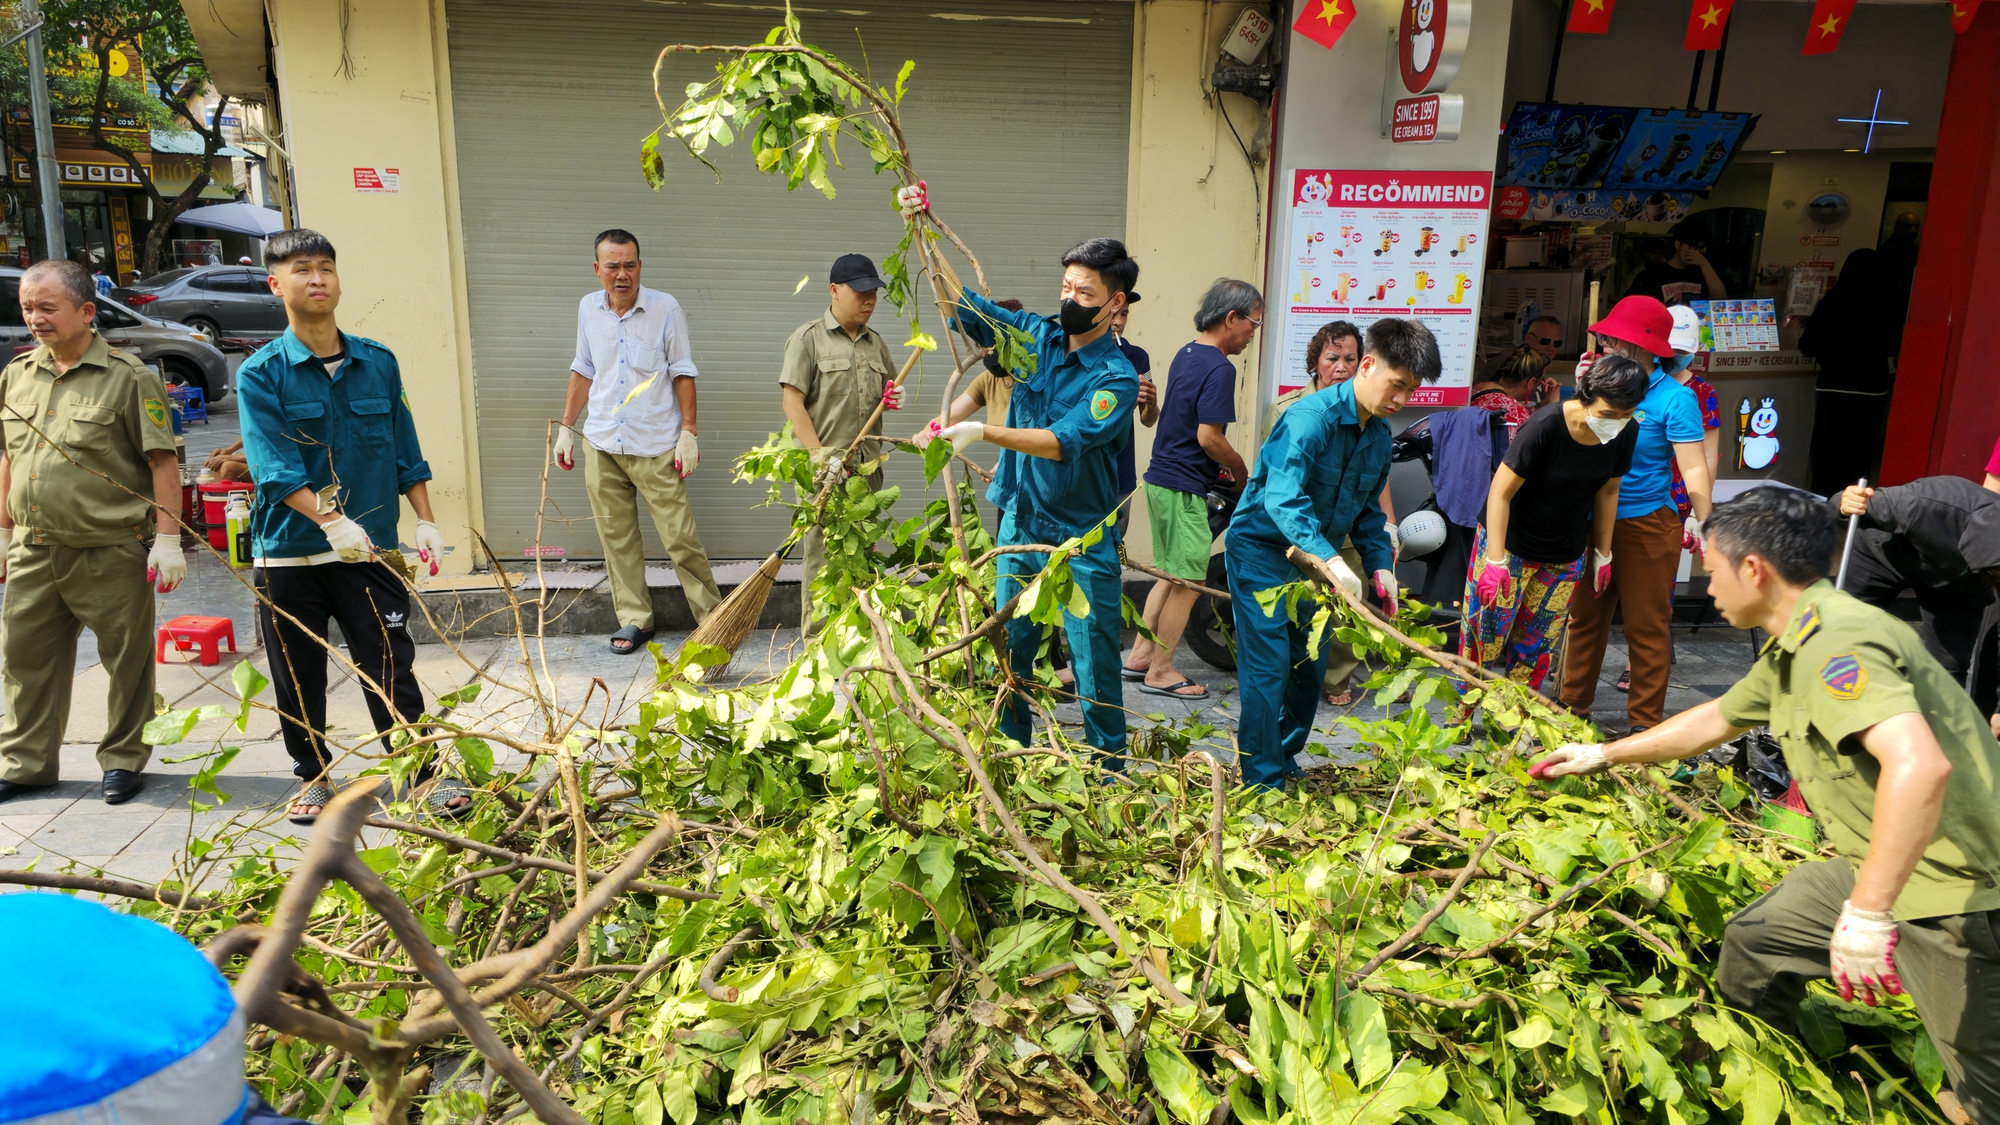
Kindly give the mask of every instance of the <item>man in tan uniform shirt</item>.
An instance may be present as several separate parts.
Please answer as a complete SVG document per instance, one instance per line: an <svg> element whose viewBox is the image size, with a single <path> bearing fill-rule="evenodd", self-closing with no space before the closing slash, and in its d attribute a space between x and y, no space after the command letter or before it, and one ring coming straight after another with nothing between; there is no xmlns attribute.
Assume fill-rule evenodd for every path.
<svg viewBox="0 0 2000 1125"><path fill-rule="evenodd" d="M871 260L862 254L846 254L836 260L829 274L830 307L824 315L797 328L786 341L780 376L784 409L798 443L814 452L816 488L829 474L845 475L846 470L833 464L859 435L880 402L888 409L900 409L903 389L894 383L896 369L884 339L867 325L884 284ZM802 628L809 630L813 619L811 587L825 560L824 535L815 527L803 539ZM866 443L857 451L863 461L879 457L881 442ZM879 470L867 477L870 487L880 489L883 479ZM866 432L880 436L880 418Z"/></svg>
<svg viewBox="0 0 2000 1125"><path fill-rule="evenodd" d="M87 270L73 262L50 259L29 268L19 282L23 317L41 345L0 371L0 426L6 444L0 462L0 548L5 548L5 599L0 614L0 683L4 683L6 715L0 722L0 800L55 785L75 674L76 644L83 627L92 629L109 682L106 730L98 751L106 804L121 804L141 791L150 749L142 737L154 703L154 586L169 592L187 575L175 517L180 501L180 480L165 391L158 376L128 353L113 351L95 331L95 291Z"/></svg>

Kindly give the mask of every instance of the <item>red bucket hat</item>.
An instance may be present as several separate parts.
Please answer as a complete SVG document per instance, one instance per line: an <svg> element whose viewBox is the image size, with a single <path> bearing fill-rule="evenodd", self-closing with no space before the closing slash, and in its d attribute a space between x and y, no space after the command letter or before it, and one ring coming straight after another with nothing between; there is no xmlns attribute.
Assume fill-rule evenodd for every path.
<svg viewBox="0 0 2000 1125"><path fill-rule="evenodd" d="M1674 354L1670 341L1673 325L1672 315L1658 299L1634 294L1619 301L1607 316L1589 327L1589 331L1639 346L1661 358L1672 358Z"/></svg>

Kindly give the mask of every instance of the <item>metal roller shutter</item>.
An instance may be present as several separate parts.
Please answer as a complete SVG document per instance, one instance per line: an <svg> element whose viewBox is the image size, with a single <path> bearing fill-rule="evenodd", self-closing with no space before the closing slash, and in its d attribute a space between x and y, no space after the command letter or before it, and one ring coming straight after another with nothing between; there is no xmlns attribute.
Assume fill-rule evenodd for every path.
<svg viewBox="0 0 2000 1125"><path fill-rule="evenodd" d="M864 252L880 261L900 237L890 178L872 176L864 148L849 146L836 202L756 173L742 142L716 156L724 182L675 148L667 153L668 186L654 194L638 173L638 143L660 121L649 74L663 44L760 42L780 7L720 2L551 4L537 0L454 0L448 6L450 64L470 306L485 532L496 551L515 556L535 538L546 421L559 413L574 343L576 302L598 284L589 269L592 235L615 225L640 237L645 284L672 293L688 312L697 367L703 468L688 480L697 524L712 558L762 558L782 539L786 510L763 507L764 487L730 480L733 457L783 425L776 373L787 334L825 309L825 271L840 252ZM1006 5L869 0L864 11L798 9L808 38L855 62L866 54L883 83L907 57L918 62L904 114L913 152L941 213L980 255L997 296L1018 296L1044 312L1056 306L1061 252L1086 237L1124 235L1134 10L1131 3L1011 0ZM579 470L550 473L545 543L565 547L571 559L600 556ZM949 361L929 356L920 368L916 407L890 419L895 432L936 411ZM712 60L680 56L662 77L667 97L711 73ZM884 302L873 319L900 362L906 321ZM903 514L918 511L922 473L906 464L890 474L904 489ZM934 307L925 307L925 329L942 339ZM648 555L663 553L648 526Z"/></svg>

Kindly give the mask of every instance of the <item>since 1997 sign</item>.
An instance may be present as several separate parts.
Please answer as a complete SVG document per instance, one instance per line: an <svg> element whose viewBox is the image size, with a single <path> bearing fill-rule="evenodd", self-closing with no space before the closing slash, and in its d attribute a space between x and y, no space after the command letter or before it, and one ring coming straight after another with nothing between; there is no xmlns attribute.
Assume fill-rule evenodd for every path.
<svg viewBox="0 0 2000 1125"><path fill-rule="evenodd" d="M1479 301L1492 192L1491 172L1334 170L1300 169L1290 174L1291 192L1284 259L1289 272L1272 282L1283 317L1275 396L1306 383L1305 355L1312 336L1329 321L1347 320L1363 328L1384 317L1412 317L1426 324L1438 338L1444 371L1437 384L1419 388L1409 402L1417 407L1465 405L1475 357Z"/></svg>

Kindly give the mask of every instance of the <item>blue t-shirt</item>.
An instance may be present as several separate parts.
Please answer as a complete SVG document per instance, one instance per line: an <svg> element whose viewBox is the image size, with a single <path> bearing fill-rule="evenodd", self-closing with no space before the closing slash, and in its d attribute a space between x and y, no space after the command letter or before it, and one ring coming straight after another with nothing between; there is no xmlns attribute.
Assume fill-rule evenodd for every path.
<svg viewBox="0 0 2000 1125"><path fill-rule="evenodd" d="M1118 467L1119 477L1118 491L1121 496L1130 494L1136 489L1137 483L1133 432L1128 432L1127 438L1119 453ZM1118 346L1140 376L1144 377L1150 373L1149 353L1121 337L1116 339ZM1137 412L1135 406L1133 426L1135 431L1137 421Z"/></svg>
<svg viewBox="0 0 2000 1125"><path fill-rule="evenodd" d="M1235 369L1229 359L1213 346L1196 342L1184 346L1173 359L1164 389L1151 462L1144 479L1163 488L1203 496L1215 485L1220 467L1200 446L1198 436L1199 425L1225 425L1235 422Z"/></svg>
<svg viewBox="0 0 2000 1125"><path fill-rule="evenodd" d="M1638 432L1630 469L1622 478L1616 518L1625 519L1650 515L1662 508L1673 508L1672 490L1676 443L1699 443L1704 439L1701 411L1692 391L1655 366L1648 391L1633 415L1632 424Z"/></svg>

